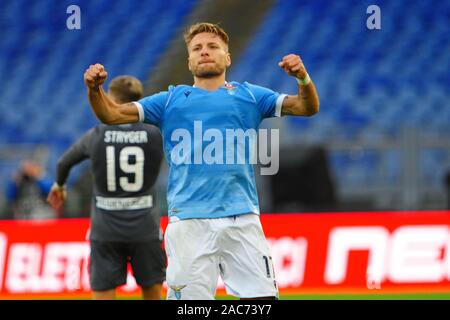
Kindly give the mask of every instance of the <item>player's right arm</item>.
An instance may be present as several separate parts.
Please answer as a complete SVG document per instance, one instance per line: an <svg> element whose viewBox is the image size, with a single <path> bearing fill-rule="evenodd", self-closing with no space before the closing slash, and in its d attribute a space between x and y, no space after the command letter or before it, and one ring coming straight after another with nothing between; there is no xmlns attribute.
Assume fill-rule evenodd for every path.
<svg viewBox="0 0 450 320"><path fill-rule="evenodd" d="M105 81L107 77L107 73L102 65L98 63L94 65L90 65L84 74L84 80L88 90L88 98L91 106L94 112L101 122L111 125L114 124L133 123L139 121L139 113L136 105L132 103L118 104L111 100L101 86Z"/></svg>

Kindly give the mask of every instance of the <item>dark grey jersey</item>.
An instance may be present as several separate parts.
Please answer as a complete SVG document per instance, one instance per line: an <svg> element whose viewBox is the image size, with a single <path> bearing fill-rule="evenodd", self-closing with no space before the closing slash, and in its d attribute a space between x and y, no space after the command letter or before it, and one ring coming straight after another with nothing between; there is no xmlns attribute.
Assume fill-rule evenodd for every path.
<svg viewBox="0 0 450 320"><path fill-rule="evenodd" d="M151 214L154 200L151 190L157 178L162 158L162 139L159 131L156 127L146 124L139 123L135 124L117 125L111 126L102 124L91 129L68 149L58 161L57 177L56 181L60 185L64 184L72 166L87 158L91 159L91 171L94 183L92 200L90 240L105 241L118 241L135 242L159 239L159 217Z"/></svg>

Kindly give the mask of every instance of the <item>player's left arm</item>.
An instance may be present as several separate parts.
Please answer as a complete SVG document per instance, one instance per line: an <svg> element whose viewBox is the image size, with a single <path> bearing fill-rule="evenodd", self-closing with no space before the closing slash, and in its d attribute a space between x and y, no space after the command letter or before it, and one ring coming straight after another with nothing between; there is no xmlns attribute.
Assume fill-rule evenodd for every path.
<svg viewBox="0 0 450 320"><path fill-rule="evenodd" d="M283 59L278 64L287 74L296 78L298 86L298 94L294 96L293 95L289 95L283 100L281 112L282 115L309 116L316 114L319 110L319 98L314 84L310 78L302 61L299 55L290 54L283 57Z"/></svg>
<svg viewBox="0 0 450 320"><path fill-rule="evenodd" d="M91 129L76 142L59 158L57 163L56 178L55 182L53 184L47 197L47 201L53 208L58 209L62 207L65 201L67 195L65 185L67 178L72 167L89 157L87 150L95 130Z"/></svg>

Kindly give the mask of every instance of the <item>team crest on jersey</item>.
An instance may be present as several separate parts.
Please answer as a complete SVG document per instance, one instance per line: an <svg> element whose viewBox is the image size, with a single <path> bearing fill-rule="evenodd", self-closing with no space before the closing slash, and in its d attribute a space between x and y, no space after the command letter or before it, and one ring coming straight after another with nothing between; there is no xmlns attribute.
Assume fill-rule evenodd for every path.
<svg viewBox="0 0 450 320"><path fill-rule="evenodd" d="M170 287L174 292L176 299L179 300L181 299L181 290L186 287L186 285L176 286L171 285Z"/></svg>
<svg viewBox="0 0 450 320"><path fill-rule="evenodd" d="M226 83L225 86L226 89L229 90L234 90L236 87L229 83Z"/></svg>
<svg viewBox="0 0 450 320"><path fill-rule="evenodd" d="M234 95L235 93L234 89L236 89L236 87L229 83L226 83L225 86L226 90L227 88L227 93L230 95Z"/></svg>

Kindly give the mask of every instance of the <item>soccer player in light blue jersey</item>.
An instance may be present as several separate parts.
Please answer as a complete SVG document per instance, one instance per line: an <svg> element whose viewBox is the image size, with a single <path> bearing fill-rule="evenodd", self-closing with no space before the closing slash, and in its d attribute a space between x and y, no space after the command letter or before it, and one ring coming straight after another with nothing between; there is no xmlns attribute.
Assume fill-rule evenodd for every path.
<svg viewBox="0 0 450 320"><path fill-rule="evenodd" d="M274 299L279 296L269 249L259 219L259 206L253 171L248 154L236 154L235 150L240 148L235 134L257 129L263 119L282 115L311 116L319 111L319 100L315 87L298 55L290 54L283 57L278 65L289 75L294 77L298 84L298 95L285 95L250 83L226 82L226 68L232 64L228 46L229 38L225 31L217 25L208 23L199 23L190 27L185 37L188 53L188 66L194 77L194 85L170 86L167 90L128 104L118 104L108 98L102 88L108 74L101 64L91 65L84 74L89 100L94 112L101 121L108 124L129 123L141 121L159 126L163 137L165 157L170 167L167 192L169 221L165 236L168 265L167 273L168 299L214 299L219 273L223 279L227 292L242 299Z"/></svg>

